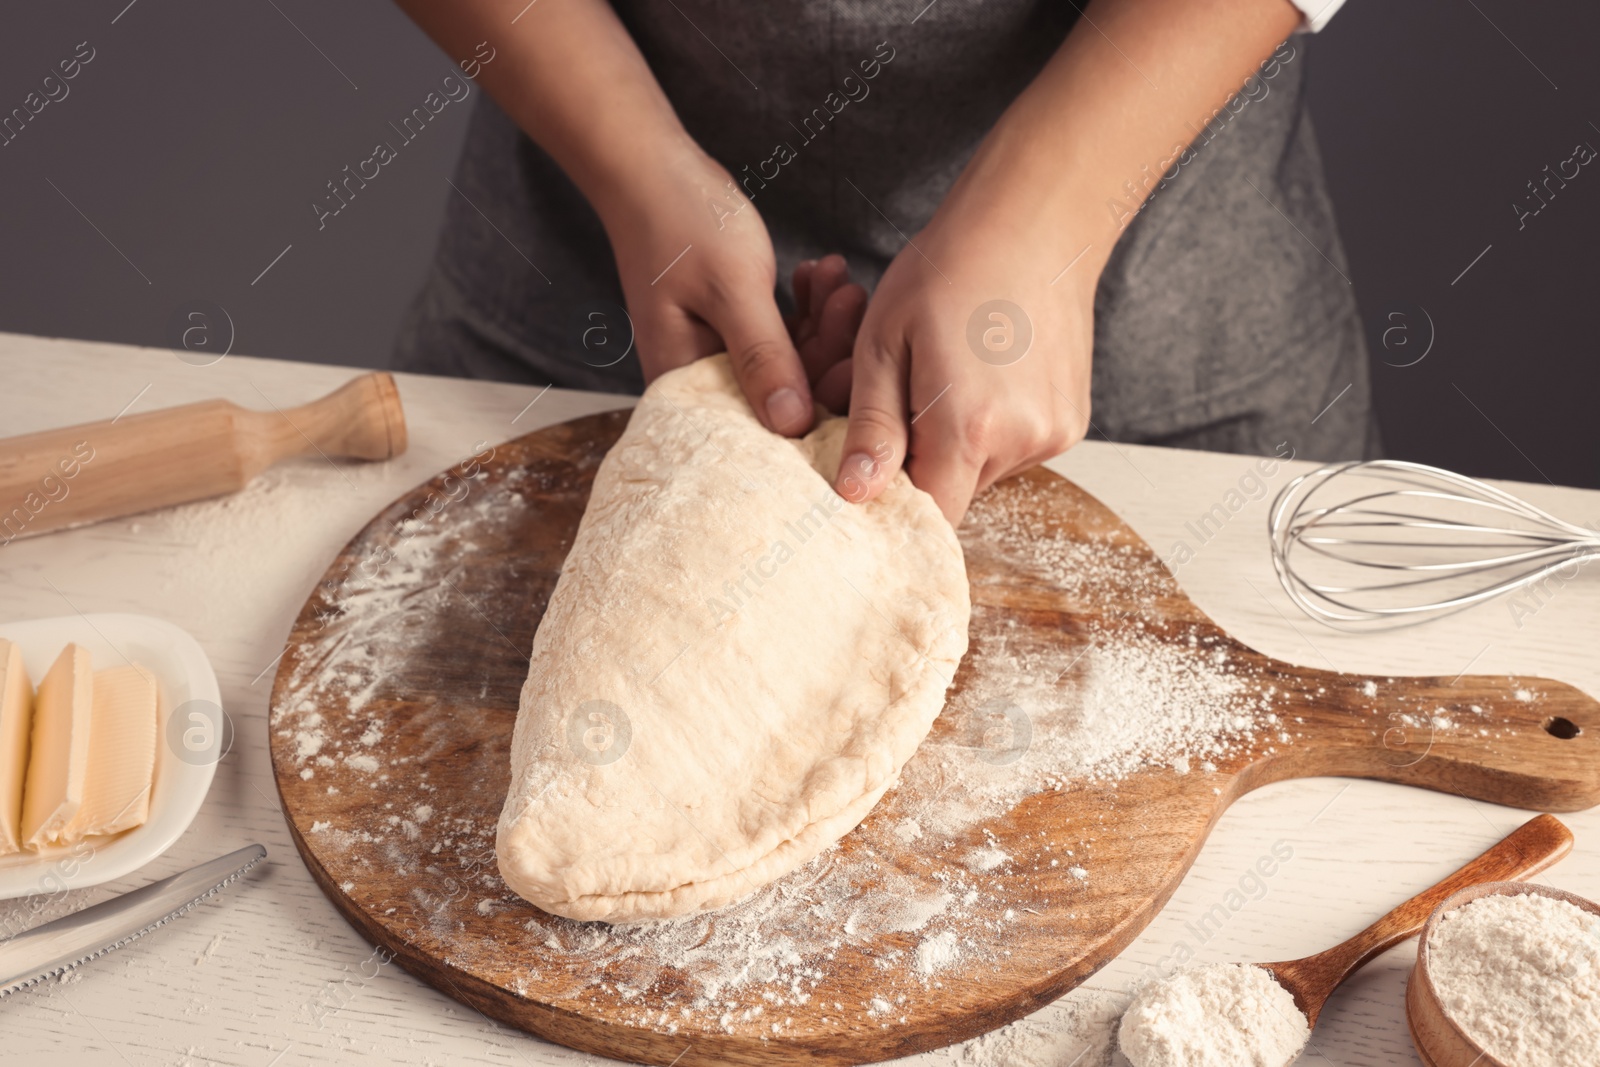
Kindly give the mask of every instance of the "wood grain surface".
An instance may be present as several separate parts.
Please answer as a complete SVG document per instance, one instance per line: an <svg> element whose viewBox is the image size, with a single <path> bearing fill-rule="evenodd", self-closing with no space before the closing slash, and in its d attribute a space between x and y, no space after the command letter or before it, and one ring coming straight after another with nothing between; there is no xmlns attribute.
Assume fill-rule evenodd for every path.
<svg viewBox="0 0 1600 1067"><path fill-rule="evenodd" d="M294 841L316 881L348 921L413 973L486 1014L575 1048L642 1063L871 1063L961 1041L1025 1015L1084 981L1130 942L1169 898L1227 804L1247 791L1284 778L1336 774L1410 784L1526 808L1575 811L1600 801L1600 705L1570 686L1542 679L1494 677L1365 678L1286 664L1234 642L1190 602L1145 543L1103 505L1063 478L1039 469L996 487L961 531L973 590L972 645L947 708L896 790L832 852L776 887L792 896L793 986L760 1005L693 983L681 952L649 958L665 941L549 917L506 892L493 871L493 829L507 787L511 730L533 635L580 517L596 466L628 417L617 411L543 429L462 464L392 504L346 546L298 617L272 691L270 724L273 770ZM1157 645L1160 656L1223 663L1252 696L1248 735L1201 768L1150 764L1119 780L1050 782L958 836L919 839L900 831L949 790L951 753L986 753L978 695L1004 686L1005 665L1020 656L1060 656L1063 702L1108 648ZM843 870L859 899L961 890L966 910L945 927L964 951L934 975L909 964L933 929L867 923L805 930L810 892ZM1087 564L1073 581L1026 548L1043 540L1077 550ZM1051 709L1035 707L1028 728L1038 745L1052 730ZM978 878L967 858L988 848L1006 859ZM701 920L708 940L731 917Z"/></svg>

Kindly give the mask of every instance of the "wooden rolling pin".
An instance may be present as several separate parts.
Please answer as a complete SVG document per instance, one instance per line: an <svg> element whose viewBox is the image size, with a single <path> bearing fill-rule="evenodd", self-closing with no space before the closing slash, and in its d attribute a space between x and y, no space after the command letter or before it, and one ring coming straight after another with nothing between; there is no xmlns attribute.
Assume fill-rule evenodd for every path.
<svg viewBox="0 0 1600 1067"><path fill-rule="evenodd" d="M318 453L326 457L383 460L403 453L407 443L404 415L395 383L388 373L372 373L358 377L321 399L296 407L265 412L246 409L225 400L209 400L116 419L0 439L0 546L15 539L238 491L264 469L286 458Z"/></svg>

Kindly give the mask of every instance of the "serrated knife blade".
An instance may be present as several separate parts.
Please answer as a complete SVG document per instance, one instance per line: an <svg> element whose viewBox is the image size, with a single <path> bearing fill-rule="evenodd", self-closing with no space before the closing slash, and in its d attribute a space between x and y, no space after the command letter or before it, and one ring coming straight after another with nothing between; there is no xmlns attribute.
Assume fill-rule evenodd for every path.
<svg viewBox="0 0 1600 1067"><path fill-rule="evenodd" d="M0 942L0 998L60 974L122 946L177 917L249 871L267 855L263 845L254 844L44 924Z"/></svg>

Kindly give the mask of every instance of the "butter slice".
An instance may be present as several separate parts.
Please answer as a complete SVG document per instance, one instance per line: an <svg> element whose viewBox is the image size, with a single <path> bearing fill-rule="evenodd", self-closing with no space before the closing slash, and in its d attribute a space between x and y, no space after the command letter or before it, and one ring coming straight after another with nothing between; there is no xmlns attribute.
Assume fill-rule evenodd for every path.
<svg viewBox="0 0 1600 1067"><path fill-rule="evenodd" d="M67 830L67 840L74 841L86 836L117 833L144 823L148 815L155 760L157 735L157 683L153 673L137 664L94 671L88 771L81 807Z"/></svg>
<svg viewBox="0 0 1600 1067"><path fill-rule="evenodd" d="M88 774L93 674L88 651L70 643L43 677L36 695L20 832L26 846L34 849L66 842L68 828L82 806Z"/></svg>
<svg viewBox="0 0 1600 1067"><path fill-rule="evenodd" d="M0 638L0 855L15 853L22 848L21 824L23 796L33 711L33 689L22 661L20 650L12 641Z"/></svg>

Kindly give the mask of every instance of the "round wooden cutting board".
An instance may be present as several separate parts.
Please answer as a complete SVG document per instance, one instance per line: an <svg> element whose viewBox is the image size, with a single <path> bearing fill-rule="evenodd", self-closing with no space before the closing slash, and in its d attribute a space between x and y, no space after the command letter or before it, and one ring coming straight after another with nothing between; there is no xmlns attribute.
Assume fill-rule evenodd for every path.
<svg viewBox="0 0 1600 1067"><path fill-rule="evenodd" d="M1025 1015L1086 979L1136 937L1174 891L1224 807L1244 792L1275 779L1325 774L1382 778L1527 808L1574 811L1600 801L1600 704L1563 683L1527 678L1366 678L1298 667L1264 657L1226 636L1188 600L1152 550L1109 510L1072 483L1040 469L998 485L976 503L961 532L972 589L971 645L945 710L895 788L838 846L744 902L712 914L626 928L552 918L508 892L495 871L494 828L508 785L510 740L532 640L584 508L596 467L629 418L622 410L548 428L480 454L394 502L345 547L299 615L275 679L270 718L272 760L286 816L306 865L345 918L414 974L490 1016L583 1051L652 1064L852 1064L890 1059L965 1040Z"/></svg>

